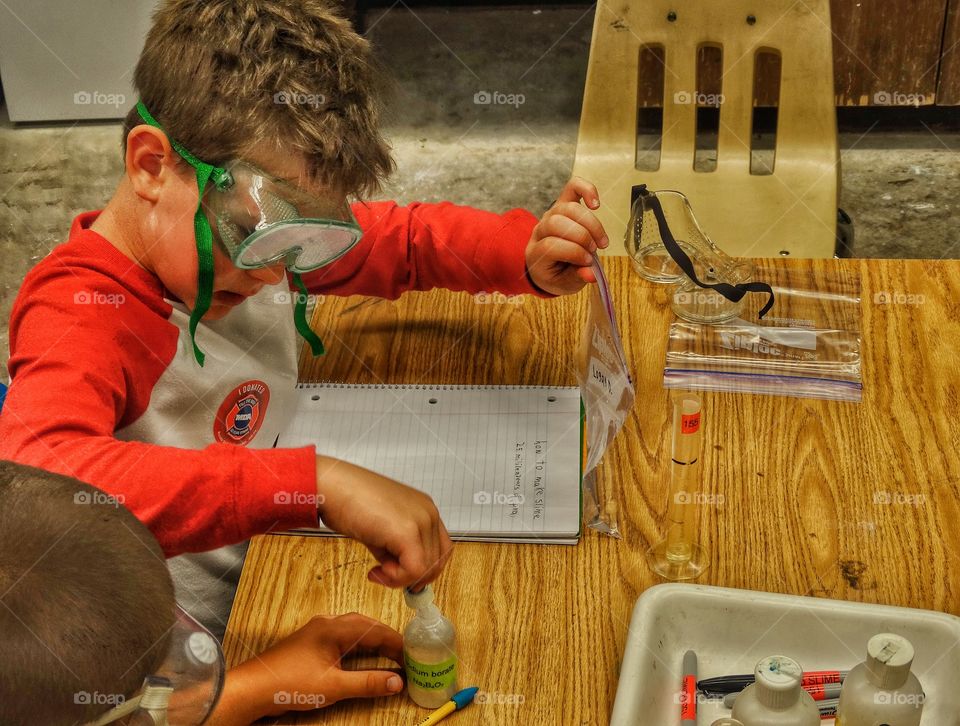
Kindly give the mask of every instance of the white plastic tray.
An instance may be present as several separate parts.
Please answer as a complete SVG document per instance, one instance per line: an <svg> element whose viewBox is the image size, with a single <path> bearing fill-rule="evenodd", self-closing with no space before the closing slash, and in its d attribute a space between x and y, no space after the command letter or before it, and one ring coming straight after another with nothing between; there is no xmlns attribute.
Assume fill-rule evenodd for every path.
<svg viewBox="0 0 960 726"><path fill-rule="evenodd" d="M781 653L795 658L805 670L849 670L864 659L867 640L878 632L895 632L908 638L917 650L913 668L927 694L922 726L960 726L960 618L939 612L686 584L661 584L646 590L636 602L630 624L611 722L613 726L678 726L680 709L677 701L683 653L692 648L699 658L698 678L751 673L760 657ZM731 714L720 702L700 702L698 725L709 726L715 718ZM832 725L832 718L821 722Z"/></svg>

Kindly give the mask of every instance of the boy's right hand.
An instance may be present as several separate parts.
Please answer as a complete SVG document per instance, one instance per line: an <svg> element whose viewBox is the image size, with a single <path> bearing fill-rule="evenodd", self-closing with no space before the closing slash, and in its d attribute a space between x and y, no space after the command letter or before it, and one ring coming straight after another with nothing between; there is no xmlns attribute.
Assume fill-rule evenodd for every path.
<svg viewBox="0 0 960 726"><path fill-rule="evenodd" d="M358 540L368 548L380 564L368 572L368 580L391 587L421 586L431 582L439 575L452 551L452 543L433 500L422 492L345 461L323 456L317 456L318 511L325 525L339 533Z"/></svg>

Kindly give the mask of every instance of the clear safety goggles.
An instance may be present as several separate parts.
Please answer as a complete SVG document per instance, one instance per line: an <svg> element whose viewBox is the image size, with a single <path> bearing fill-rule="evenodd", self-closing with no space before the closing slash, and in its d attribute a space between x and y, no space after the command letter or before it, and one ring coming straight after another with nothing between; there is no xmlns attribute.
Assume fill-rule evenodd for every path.
<svg viewBox="0 0 960 726"><path fill-rule="evenodd" d="M272 177L248 162L233 161L224 165L205 195L204 207L212 229L236 266L245 269L254 269L281 263L292 272L301 273L312 271L330 263L345 254L361 239L362 231L345 200L329 201L306 193L291 183Z"/></svg>
<svg viewBox="0 0 960 726"><path fill-rule="evenodd" d="M293 282L299 291L294 308L294 326L310 347L313 356L324 354L324 344L306 320L307 288L300 273L316 269L342 256L360 240L362 232L345 201L329 203L307 194L293 185L271 177L246 162L235 161L223 168L201 160L176 140L168 136L169 142L178 155L194 169L199 194L194 216L194 230L197 253L197 293L189 320L189 331L196 361L203 367L206 356L197 343L196 332L201 320L211 306L214 281L214 227L220 242L238 267L250 269L273 265L282 261L292 273ZM141 100L136 105L137 112L146 124L164 130Z"/></svg>
<svg viewBox="0 0 960 726"><path fill-rule="evenodd" d="M198 726L204 723L213 711L223 687L225 672L225 661L219 642L201 625L177 605L174 624L170 632L169 648L165 661L156 672L146 677L139 692L85 726L100 726L121 721L129 726Z"/></svg>

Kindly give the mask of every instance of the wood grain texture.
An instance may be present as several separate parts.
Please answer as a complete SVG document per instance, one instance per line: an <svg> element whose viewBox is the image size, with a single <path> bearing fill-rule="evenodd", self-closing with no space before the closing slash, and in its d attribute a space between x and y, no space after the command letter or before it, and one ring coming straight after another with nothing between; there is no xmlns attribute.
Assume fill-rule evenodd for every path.
<svg viewBox="0 0 960 726"><path fill-rule="evenodd" d="M960 105L960 0L949 0L947 15L942 45L940 71L938 80L937 97L937 105Z"/></svg>
<svg viewBox="0 0 960 726"><path fill-rule="evenodd" d="M714 393L704 394L704 491L724 496L723 504L703 507L698 525L712 563L700 582L714 585L960 612L960 467L956 418L960 397L956 358L960 337L960 261L782 260L784 266L806 265L821 273L838 268L861 279L864 395L862 404ZM515 702L476 705L456 716L457 724L607 723L611 711L631 609L639 594L657 582L642 557L649 543L660 539L667 504L669 408L661 381L668 324L667 290L640 281L625 258L605 258L628 357L638 387L637 401L625 428L600 466L600 482L617 499L622 541L587 531L577 546L458 544L451 562L436 585L437 600L458 627L463 684L476 684ZM301 361L304 378L362 382L573 383L573 354L585 312L585 296L547 301L524 298L521 304L479 304L465 294L437 291L407 295L397 302L327 299L314 320L330 352L317 362ZM264 535L251 544L224 645L230 664L242 661L298 627L314 614L360 611L400 629L409 616L399 594L366 582L371 557L353 541ZM322 711L269 720L279 724L413 723L424 714L403 696L370 702L341 704Z"/></svg>
<svg viewBox="0 0 960 726"><path fill-rule="evenodd" d="M947 11L947 0L889 0L885 2L866 0L831 0L831 15L834 38L834 66L836 83L837 105L867 106L872 105L921 105L934 103L937 89L937 78L944 25ZM878 99L877 94L886 94L888 100Z"/></svg>

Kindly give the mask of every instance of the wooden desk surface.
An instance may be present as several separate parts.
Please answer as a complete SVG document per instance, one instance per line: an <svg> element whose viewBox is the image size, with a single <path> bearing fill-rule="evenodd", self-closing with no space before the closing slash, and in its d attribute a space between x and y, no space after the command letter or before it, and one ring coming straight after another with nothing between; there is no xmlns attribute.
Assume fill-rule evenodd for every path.
<svg viewBox="0 0 960 726"><path fill-rule="evenodd" d="M704 488L725 498L700 516L701 541L709 548L711 564L700 583L785 593L960 612L960 444L956 416L960 403L960 262L863 260L825 261L784 260L783 265L840 265L859 274L862 287L863 403L856 404L733 394L704 393ZM669 313L666 289L640 281L622 258L605 258L627 353L637 385L637 401L627 424L600 467L600 483L617 497L622 541L587 530L578 546L460 544L436 586L438 603L458 627L462 682L501 695L501 703L474 706L456 716L456 724L607 723L611 712L631 610L638 595L658 581L645 564L644 549L661 537L669 475L668 400L661 383ZM330 352L316 362L302 358L302 378L374 383L575 384L573 357L585 314L587 295L545 302L528 298L480 305L466 293L410 293L397 302L327 298L314 320ZM224 645L230 664L246 659L297 628L312 615L359 611L401 629L409 616L400 593L372 585L364 577L373 560L360 545L349 541L266 535L251 543ZM413 724L425 714L404 696L352 703L269 721L284 724ZM890 293L892 304L874 302L878 293Z"/></svg>

